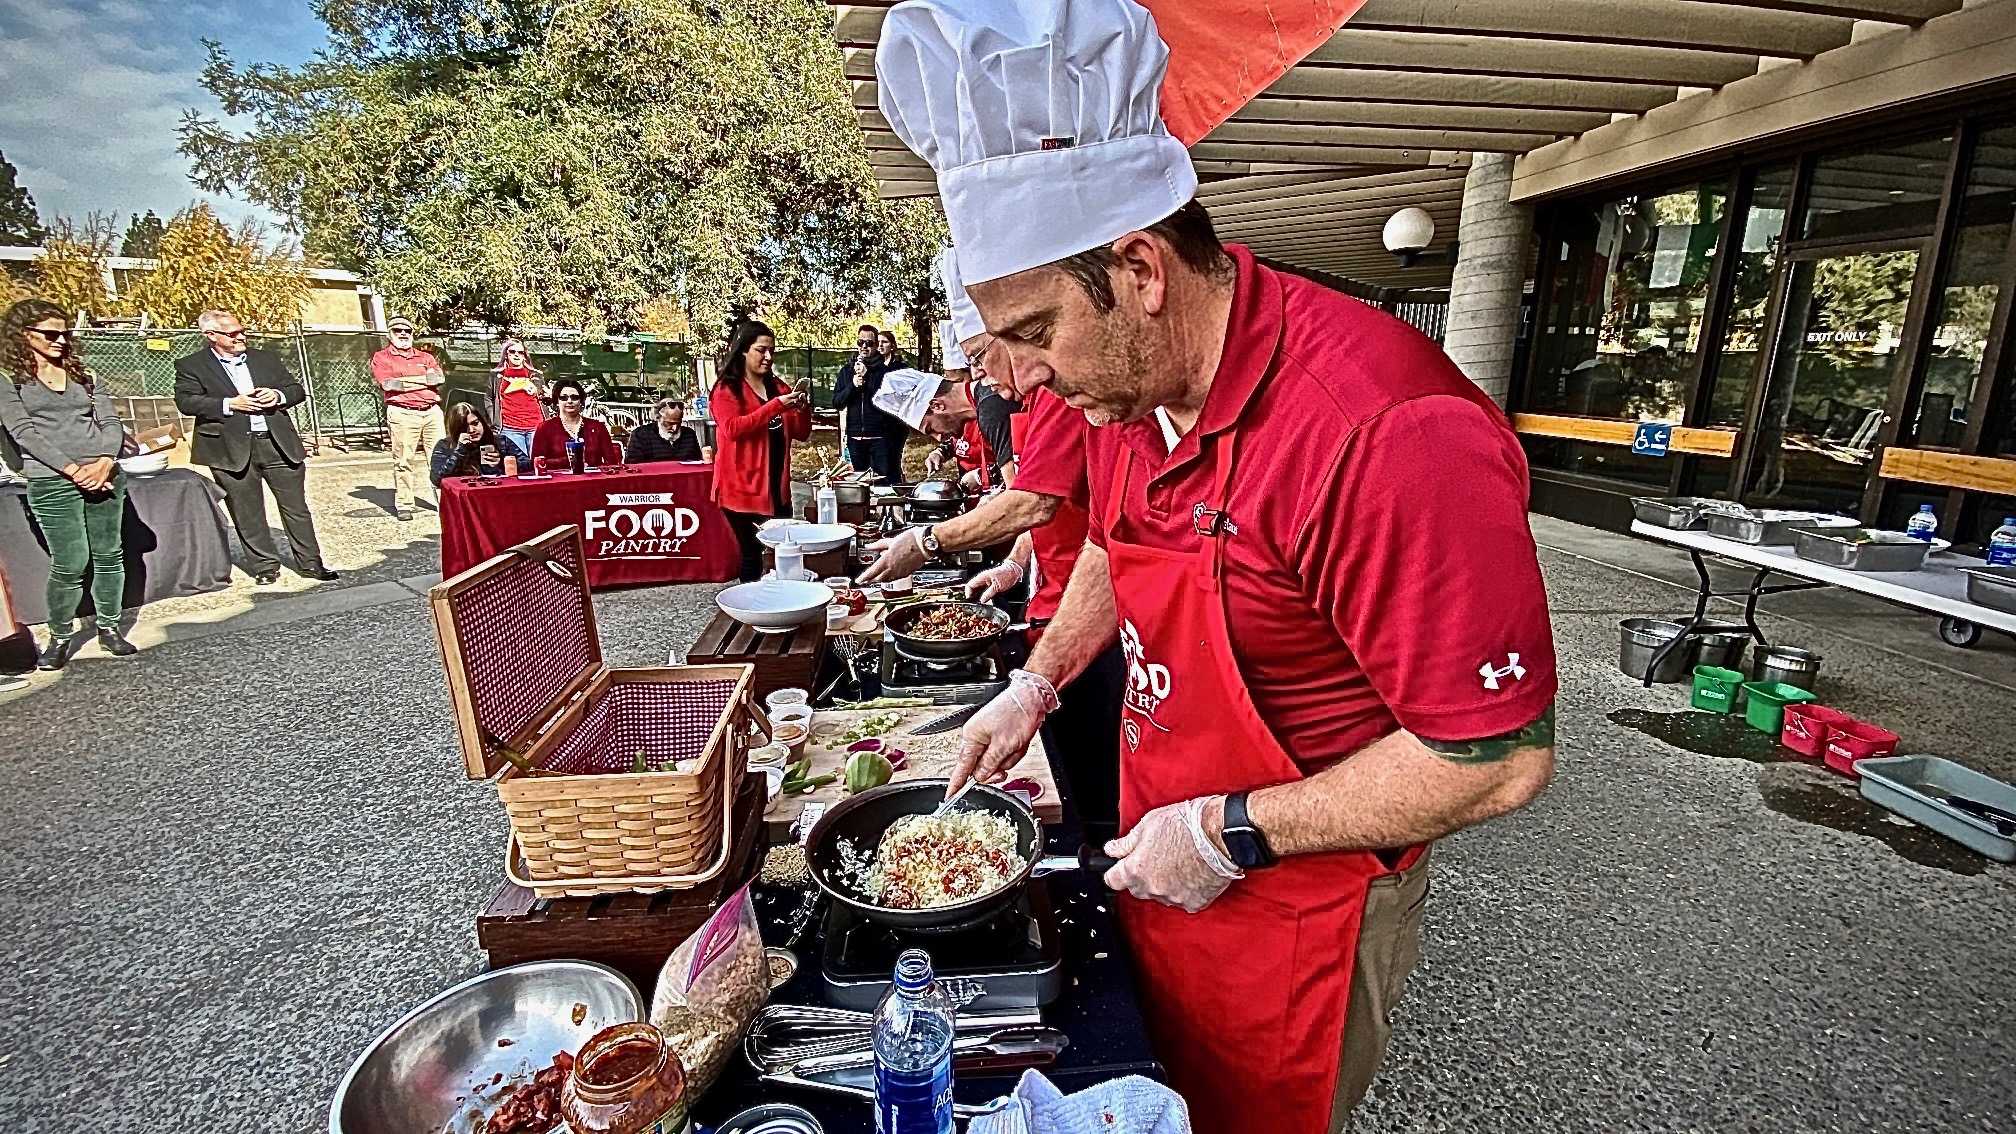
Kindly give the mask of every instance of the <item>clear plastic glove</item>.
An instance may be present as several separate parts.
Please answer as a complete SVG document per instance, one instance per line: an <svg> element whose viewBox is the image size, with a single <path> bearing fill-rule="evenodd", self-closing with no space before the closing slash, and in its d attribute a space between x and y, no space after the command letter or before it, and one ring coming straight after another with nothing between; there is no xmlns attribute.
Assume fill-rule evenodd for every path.
<svg viewBox="0 0 2016 1134"><path fill-rule="evenodd" d="M959 482L962 488L969 492L977 492L981 486L981 477L978 470L973 470L962 475Z"/></svg>
<svg viewBox="0 0 2016 1134"><path fill-rule="evenodd" d="M1013 560L1006 560L1000 564L981 572L965 583L965 593L969 599L986 602L1020 584L1024 577L1023 567Z"/></svg>
<svg viewBox="0 0 2016 1134"><path fill-rule="evenodd" d="M1010 674L1010 686L979 710L963 727L958 759L948 781L947 797L973 778L985 783L999 783L1010 769L1024 757L1044 718L1057 707L1056 694L1046 679L1018 669Z"/></svg>
<svg viewBox="0 0 2016 1134"><path fill-rule="evenodd" d="M1104 874L1105 884L1111 889L1195 913L1205 908L1226 890L1233 879L1221 875L1203 859L1184 815L1187 802L1166 805L1149 811L1127 834L1106 844L1107 853L1121 860Z"/></svg>
<svg viewBox="0 0 2016 1134"><path fill-rule="evenodd" d="M940 449L935 449L926 455L924 466L926 472L935 474L945 462L946 458L944 452Z"/></svg>
<svg viewBox="0 0 2016 1134"><path fill-rule="evenodd" d="M865 584L907 577L924 565L928 558L921 545L921 529L913 528L870 544L868 549L878 556L859 576L859 581Z"/></svg>

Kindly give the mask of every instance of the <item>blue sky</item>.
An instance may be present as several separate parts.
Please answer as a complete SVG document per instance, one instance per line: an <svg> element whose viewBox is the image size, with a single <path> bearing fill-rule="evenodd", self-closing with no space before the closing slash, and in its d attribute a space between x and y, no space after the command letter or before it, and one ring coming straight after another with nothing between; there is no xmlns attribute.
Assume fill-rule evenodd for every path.
<svg viewBox="0 0 2016 1134"><path fill-rule="evenodd" d="M58 214L79 217L94 211L124 215L151 209L164 216L198 199L207 199L229 220L250 216L269 222L274 218L242 201L200 195L188 179L188 164L176 150L176 129L185 106L216 114L218 107L199 83L204 37L220 40L240 61L303 62L322 44L323 28L302 0L137 3L133 0L0 0L0 149L15 166L46 220Z"/></svg>

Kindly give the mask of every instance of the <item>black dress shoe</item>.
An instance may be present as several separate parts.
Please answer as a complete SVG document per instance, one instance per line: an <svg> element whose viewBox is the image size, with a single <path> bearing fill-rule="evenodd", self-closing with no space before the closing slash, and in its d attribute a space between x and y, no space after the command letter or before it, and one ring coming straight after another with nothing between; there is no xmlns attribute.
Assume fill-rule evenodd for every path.
<svg viewBox="0 0 2016 1134"><path fill-rule="evenodd" d="M97 641L108 654L120 657L130 656L138 652L137 647L127 640L118 629L101 629L97 631Z"/></svg>
<svg viewBox="0 0 2016 1134"><path fill-rule="evenodd" d="M297 573L308 579L323 581L334 581L340 577L338 573L323 566L317 566L310 568L297 568Z"/></svg>
<svg viewBox="0 0 2016 1134"><path fill-rule="evenodd" d="M263 586L273 585L279 582L280 573L278 568L260 573L255 576L255 584Z"/></svg>
<svg viewBox="0 0 2016 1134"><path fill-rule="evenodd" d="M74 638L57 638L52 636L46 646L39 652L37 664L39 669L51 671L63 669L69 659Z"/></svg>

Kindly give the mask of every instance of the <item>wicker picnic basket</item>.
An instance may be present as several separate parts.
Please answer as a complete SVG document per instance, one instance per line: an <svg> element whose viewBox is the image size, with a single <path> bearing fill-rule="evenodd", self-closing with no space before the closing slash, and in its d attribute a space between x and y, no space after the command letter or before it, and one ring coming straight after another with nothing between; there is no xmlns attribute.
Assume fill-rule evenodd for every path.
<svg viewBox="0 0 2016 1134"><path fill-rule="evenodd" d="M732 842L732 806L746 763L752 722L770 728L752 693L752 670L745 665L610 669L604 665L578 527L565 524L434 586L430 597L468 775L494 780L512 826L506 866L510 879L544 897L683 889L709 881L724 868Z"/></svg>

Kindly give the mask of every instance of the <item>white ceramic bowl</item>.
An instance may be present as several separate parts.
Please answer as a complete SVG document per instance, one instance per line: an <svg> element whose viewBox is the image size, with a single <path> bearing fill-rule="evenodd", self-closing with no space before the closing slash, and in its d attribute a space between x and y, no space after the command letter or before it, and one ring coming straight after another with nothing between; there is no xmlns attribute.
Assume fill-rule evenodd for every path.
<svg viewBox="0 0 2016 1134"><path fill-rule="evenodd" d="M169 462L169 452L165 450L158 452L133 456L119 459L117 463L128 475L141 476L156 474L166 470Z"/></svg>
<svg viewBox="0 0 2016 1134"><path fill-rule="evenodd" d="M766 545L775 548L788 538L809 555L833 550L844 546L856 533L851 525L832 524L787 523L759 531L757 538Z"/></svg>
<svg viewBox="0 0 2016 1134"><path fill-rule="evenodd" d="M716 596L717 606L731 617L760 631L783 632L822 618L824 609L831 601L831 591L821 583L771 579L727 588Z"/></svg>

